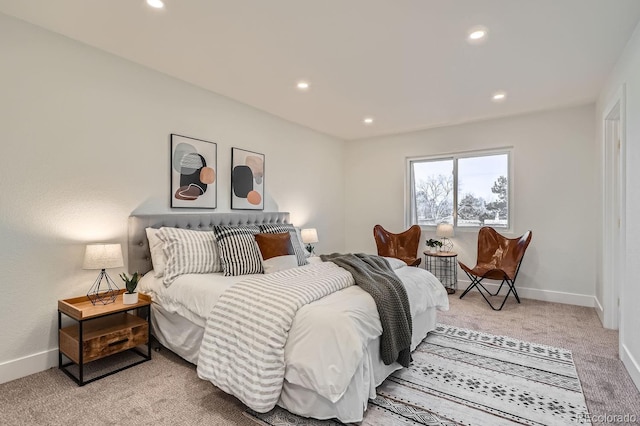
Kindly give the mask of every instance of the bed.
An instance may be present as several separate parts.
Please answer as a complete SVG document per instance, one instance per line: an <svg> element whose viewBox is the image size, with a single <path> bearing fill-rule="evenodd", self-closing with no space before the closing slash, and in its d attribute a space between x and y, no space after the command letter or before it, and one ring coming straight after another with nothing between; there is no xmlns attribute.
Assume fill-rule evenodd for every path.
<svg viewBox="0 0 640 426"><path fill-rule="evenodd" d="M345 422L361 422L369 398L375 397L375 388L394 371L402 367L397 362L385 366L380 357L380 336L382 329L373 299L357 286L351 285L301 307L296 313L284 349L285 371L283 384L277 400L278 405L298 415L320 419L336 418ZM241 227L246 225L289 224L289 213L246 212L240 213L139 215L129 217L129 270L145 274L138 289L152 297L152 332L161 344L193 364L198 364L208 316L229 288L252 277L252 275L224 276L220 273L184 274L176 277L168 288L153 272L146 229L166 227L205 231L217 226ZM445 289L435 277L423 269L405 266L399 261L390 259L390 264L405 286L409 300L413 325L411 344L412 351L436 325L436 310L448 310L448 301ZM310 258L310 264L296 269L296 273L323 274L328 266L316 258Z"/></svg>

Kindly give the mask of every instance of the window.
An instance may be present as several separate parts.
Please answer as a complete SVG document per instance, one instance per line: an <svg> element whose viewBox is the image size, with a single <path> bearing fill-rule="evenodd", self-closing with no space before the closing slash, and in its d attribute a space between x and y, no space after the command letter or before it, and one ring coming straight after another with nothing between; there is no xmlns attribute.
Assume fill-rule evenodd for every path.
<svg viewBox="0 0 640 426"><path fill-rule="evenodd" d="M459 154L444 157L416 158L408 160L408 173L409 201L407 217L410 225L417 224L425 226L435 226L440 223L450 223L457 227L473 227L490 226L500 228L510 228L509 194L510 176L510 150L501 150L481 153Z"/></svg>

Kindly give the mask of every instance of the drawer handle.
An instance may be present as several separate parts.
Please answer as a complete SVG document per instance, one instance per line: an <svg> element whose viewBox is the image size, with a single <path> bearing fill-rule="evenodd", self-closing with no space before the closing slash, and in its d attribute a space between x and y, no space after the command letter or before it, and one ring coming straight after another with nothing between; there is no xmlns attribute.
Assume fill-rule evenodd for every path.
<svg viewBox="0 0 640 426"><path fill-rule="evenodd" d="M126 338L113 342L109 343L108 346L114 346L123 343L127 342L130 339Z"/></svg>

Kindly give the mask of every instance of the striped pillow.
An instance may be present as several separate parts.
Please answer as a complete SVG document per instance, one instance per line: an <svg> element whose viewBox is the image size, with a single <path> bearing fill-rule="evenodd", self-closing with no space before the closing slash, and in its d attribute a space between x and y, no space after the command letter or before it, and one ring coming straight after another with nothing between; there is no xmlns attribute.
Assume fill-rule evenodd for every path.
<svg viewBox="0 0 640 426"><path fill-rule="evenodd" d="M294 226L290 224L264 224L260 226L260 231L264 233L283 233L288 232L291 238L291 242L298 262L298 266L302 266L308 264L306 255L307 251L301 243Z"/></svg>
<svg viewBox="0 0 640 426"><path fill-rule="evenodd" d="M225 226L215 226L213 231L219 249L223 272L225 276L234 276L250 274L258 274L263 272L262 262L258 248L255 241L255 235L259 233L260 229L256 226L231 227Z"/></svg>
<svg viewBox="0 0 640 426"><path fill-rule="evenodd" d="M310 256L311 258L312 253L307 250L301 236L301 228L297 227L295 227L296 237L297 235L298 242L300 245L304 250L305 257L308 259Z"/></svg>
<svg viewBox="0 0 640 426"><path fill-rule="evenodd" d="M163 279L164 285L168 287L178 276L190 273L209 273L221 271L220 257L215 242L213 231L197 231L184 229L165 227L161 227L157 235L164 244L163 250L165 255L166 261Z"/></svg>

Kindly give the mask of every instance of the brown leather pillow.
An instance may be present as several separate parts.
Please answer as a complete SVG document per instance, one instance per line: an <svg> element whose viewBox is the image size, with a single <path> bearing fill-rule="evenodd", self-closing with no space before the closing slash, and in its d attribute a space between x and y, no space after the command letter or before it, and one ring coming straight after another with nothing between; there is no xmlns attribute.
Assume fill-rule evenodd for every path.
<svg viewBox="0 0 640 426"><path fill-rule="evenodd" d="M289 232L285 233L269 234L263 233L255 234L255 239L257 243L264 260L267 260L276 257L290 255L294 255L295 253L292 246Z"/></svg>

